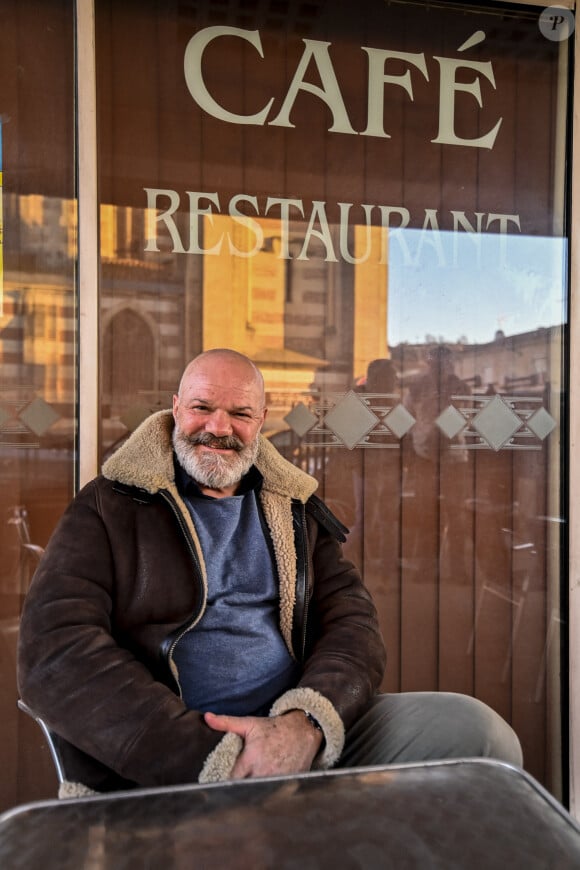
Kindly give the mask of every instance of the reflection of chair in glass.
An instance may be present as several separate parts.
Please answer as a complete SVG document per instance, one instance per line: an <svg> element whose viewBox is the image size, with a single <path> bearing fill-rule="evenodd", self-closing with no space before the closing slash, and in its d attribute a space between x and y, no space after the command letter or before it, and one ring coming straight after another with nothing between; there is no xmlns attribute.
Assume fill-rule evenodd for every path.
<svg viewBox="0 0 580 870"><path fill-rule="evenodd" d="M19 571L18 584L20 594L26 594L30 580L44 551L41 546L33 544L31 540L27 508L22 505L14 505L10 510L7 525L13 528L16 533L16 542Z"/></svg>

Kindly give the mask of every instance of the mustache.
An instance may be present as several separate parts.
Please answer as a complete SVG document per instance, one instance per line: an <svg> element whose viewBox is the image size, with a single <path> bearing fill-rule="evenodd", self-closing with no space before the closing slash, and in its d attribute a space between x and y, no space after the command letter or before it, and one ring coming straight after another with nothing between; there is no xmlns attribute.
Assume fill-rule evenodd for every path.
<svg viewBox="0 0 580 870"><path fill-rule="evenodd" d="M190 436L185 436L185 440L192 446L199 444L203 446L220 449L228 449L240 452L244 449L244 443L234 435L222 436L214 436L206 432L201 432Z"/></svg>

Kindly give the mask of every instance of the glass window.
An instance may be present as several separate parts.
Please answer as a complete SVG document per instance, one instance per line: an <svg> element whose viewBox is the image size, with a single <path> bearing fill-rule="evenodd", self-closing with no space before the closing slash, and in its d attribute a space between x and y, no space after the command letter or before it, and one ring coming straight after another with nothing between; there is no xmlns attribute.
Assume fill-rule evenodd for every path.
<svg viewBox="0 0 580 870"><path fill-rule="evenodd" d="M77 229L75 190L73 26L74 3L55 0L40 3L21 0L4 4L0 34L0 178L2 182L0 220L0 466L0 699L0 810L34 797L55 796L56 780L50 758L35 724L17 711L16 642L21 604L37 562L60 515L73 495L75 454L76 314L76 251Z"/></svg>
<svg viewBox="0 0 580 870"><path fill-rule="evenodd" d="M523 743L527 770L561 795L561 529L561 423L567 259L564 204L568 43L547 38L538 27L538 11L449 4L352 2L101 2L97 4L97 55L101 222L102 454L110 452L149 412L169 405L184 364L202 349L227 345L250 355L265 373L270 411L266 433L288 458L319 478L319 492L351 530L347 547L375 598L390 653L384 689L465 691L490 704L513 724Z"/></svg>

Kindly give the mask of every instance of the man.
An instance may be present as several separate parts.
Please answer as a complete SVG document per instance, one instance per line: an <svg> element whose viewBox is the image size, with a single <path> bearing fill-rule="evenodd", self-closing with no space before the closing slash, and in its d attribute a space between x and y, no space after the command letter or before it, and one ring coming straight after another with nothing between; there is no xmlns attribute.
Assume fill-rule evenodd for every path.
<svg viewBox="0 0 580 870"><path fill-rule="evenodd" d="M436 423L442 412L451 405L455 406L471 394L471 388L455 373L452 349L445 345L437 345L429 349L426 357L427 371L421 377L411 382L403 403L417 420L410 431L410 435L415 455L421 460L436 464L442 455L457 468L461 464L467 463L467 452L464 447L465 439L461 432L452 438L445 437Z"/></svg>
<svg viewBox="0 0 580 870"><path fill-rule="evenodd" d="M296 773L339 764L355 765L459 754L492 754L520 763L519 744L510 728L486 706L462 696L376 696L386 659L374 608L355 568L341 554L344 529L314 494L318 482L282 458L260 433L266 414L262 376L250 360L234 351L219 349L201 354L186 367L171 411L155 414L105 463L102 474L82 490L65 513L50 542L27 597L20 630L19 683L22 697L62 739L67 765L78 782L97 790Z"/></svg>
<svg viewBox="0 0 580 870"><path fill-rule="evenodd" d="M473 578L472 530L475 471L473 465L475 452L467 450L463 429L450 438L437 424L450 409L461 419L459 408L470 404L471 387L455 373L452 349L445 345L437 345L429 349L426 358L427 370L423 375L411 381L402 402L416 420L407 436L413 449L406 452L409 489L415 496L408 500L408 515L412 531L408 542L409 566L413 568L420 583L434 583L436 572L456 587L464 590L466 608ZM431 553L424 540L436 541L439 534L442 542L435 559L432 545Z"/></svg>

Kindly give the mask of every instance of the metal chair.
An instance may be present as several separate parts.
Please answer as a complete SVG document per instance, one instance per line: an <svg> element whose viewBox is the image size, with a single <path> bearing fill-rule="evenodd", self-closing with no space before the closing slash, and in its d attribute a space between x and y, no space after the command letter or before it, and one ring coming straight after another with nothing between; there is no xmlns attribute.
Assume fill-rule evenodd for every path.
<svg viewBox="0 0 580 870"><path fill-rule="evenodd" d="M68 778L64 761L59 748L58 735L50 729L44 720L20 698L17 703L20 710L30 716L40 728L47 742L58 780L58 798L63 799L75 798L93 795L97 792L80 782L75 781Z"/></svg>
<svg viewBox="0 0 580 870"><path fill-rule="evenodd" d="M32 710L32 709L19 698L18 703L19 709L34 719L40 728L47 742L58 779L59 787L67 782L63 762L58 750L54 732L52 732L43 719Z"/></svg>

